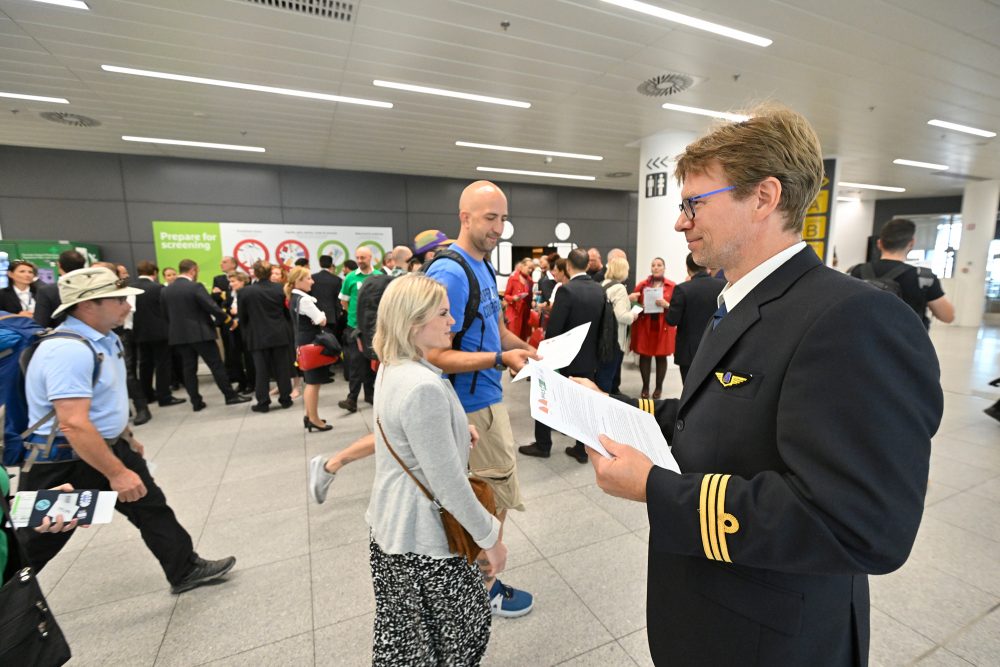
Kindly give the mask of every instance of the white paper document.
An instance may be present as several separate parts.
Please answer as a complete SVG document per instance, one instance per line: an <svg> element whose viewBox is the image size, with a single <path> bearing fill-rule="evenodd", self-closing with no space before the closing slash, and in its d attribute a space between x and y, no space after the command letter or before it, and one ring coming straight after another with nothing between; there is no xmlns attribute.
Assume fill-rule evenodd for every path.
<svg viewBox="0 0 1000 667"><path fill-rule="evenodd" d="M632 306L631 310L632 316L636 316L644 311L644 309L643 305L637 304L636 304Z"/></svg>
<svg viewBox="0 0 1000 667"><path fill-rule="evenodd" d="M658 300L663 299L663 287L650 288L648 287L643 289L644 312L652 314L663 312L663 308L655 303Z"/></svg>
<svg viewBox="0 0 1000 667"><path fill-rule="evenodd" d="M566 367L575 359L580 350L591 325L589 322L580 325L558 336L543 340L538 347L539 361L529 361L515 377L513 381L518 381L531 375L528 367L532 365L541 365L554 370Z"/></svg>
<svg viewBox="0 0 1000 667"><path fill-rule="evenodd" d="M599 441L599 435L603 434L618 442L629 445L642 452L656 465L677 472L681 472L654 417L649 413L578 384L541 364L527 364L525 371L533 377L530 391L531 417L611 458Z"/></svg>

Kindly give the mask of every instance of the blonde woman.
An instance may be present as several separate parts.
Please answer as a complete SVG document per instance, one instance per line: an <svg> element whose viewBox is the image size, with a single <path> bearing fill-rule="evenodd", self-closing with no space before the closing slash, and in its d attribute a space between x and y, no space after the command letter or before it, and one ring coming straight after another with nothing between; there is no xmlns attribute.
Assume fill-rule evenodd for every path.
<svg viewBox="0 0 1000 667"><path fill-rule="evenodd" d="M597 372L596 383L606 393L620 393L621 367L625 352L628 348L628 338L629 328L637 317L632 311L632 304L629 298L629 292L623 283L629 276L630 266L626 259L616 256L607 263L605 273L605 280L601 283L613 308L618 327L618 349L613 360L601 365Z"/></svg>
<svg viewBox="0 0 1000 667"><path fill-rule="evenodd" d="M328 321L325 313L318 308L316 298L309 294L314 282L308 267L296 266L289 271L284 288L295 334L295 347L312 343ZM310 370L301 371L305 388L303 393L305 410L304 427L311 432L315 429L321 432L334 428L318 416L318 402L320 386L331 382L331 373L328 367L324 366Z"/></svg>
<svg viewBox="0 0 1000 667"><path fill-rule="evenodd" d="M371 498L366 517L371 529L371 566L376 604L373 641L373 665L478 665L489 641L491 613L480 569L461 556L450 554L440 514L387 448L387 444L418 479L469 532L488 559L487 576L495 576L505 568L507 550L500 538L500 522L480 505L467 480L469 448L479 439L449 381L425 359L429 350L451 347L450 329L453 324L445 287L424 275L405 275L392 281L379 304L374 347L381 362L375 385L374 408L376 419L376 471Z"/></svg>

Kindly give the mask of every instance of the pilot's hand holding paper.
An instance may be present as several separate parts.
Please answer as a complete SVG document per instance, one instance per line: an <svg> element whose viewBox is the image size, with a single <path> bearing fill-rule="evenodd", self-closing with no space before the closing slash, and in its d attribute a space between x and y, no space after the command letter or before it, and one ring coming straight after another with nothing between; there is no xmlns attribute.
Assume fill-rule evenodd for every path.
<svg viewBox="0 0 1000 667"><path fill-rule="evenodd" d="M640 502L646 502L646 483L653 464L647 456L634 447L617 442L602 434L599 438L600 443L612 458L607 458L594 449L588 447L588 455L595 470L597 484L606 494Z"/></svg>

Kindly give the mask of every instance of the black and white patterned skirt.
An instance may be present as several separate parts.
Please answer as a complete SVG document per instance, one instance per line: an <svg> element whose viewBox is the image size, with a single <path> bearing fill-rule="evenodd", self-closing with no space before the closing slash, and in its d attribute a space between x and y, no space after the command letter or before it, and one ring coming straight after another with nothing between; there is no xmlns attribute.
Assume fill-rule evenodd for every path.
<svg viewBox="0 0 1000 667"><path fill-rule="evenodd" d="M398 667L409 666L454 666L479 665L487 647L490 635L491 614L488 599L478 567L467 563L463 557L440 559L418 554L385 554L372 537L370 544L370 560L376 605L373 639L373 665Z"/></svg>

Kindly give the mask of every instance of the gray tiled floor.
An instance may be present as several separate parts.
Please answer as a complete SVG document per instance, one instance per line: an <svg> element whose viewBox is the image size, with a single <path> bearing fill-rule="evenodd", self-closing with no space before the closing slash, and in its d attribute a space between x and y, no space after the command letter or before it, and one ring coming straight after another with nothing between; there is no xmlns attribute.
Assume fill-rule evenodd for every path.
<svg viewBox="0 0 1000 667"><path fill-rule="evenodd" d="M371 410L348 416L334 406L347 388L339 382L323 389L320 412L336 425L330 434L304 434L299 409L256 415L243 406L227 408L211 387L205 388L209 408L195 415L185 406L156 411L154 420L137 430L173 507L207 558L234 553L240 562L226 583L171 597L157 565L132 527L119 517L112 525L80 532L40 577L76 655L71 665L367 665L374 604L367 562L367 530L363 517L374 468L370 459L353 464L335 481L327 504L318 507L307 500L305 466L313 454L339 449L371 428ZM1000 373L1000 330L936 327L933 337L942 361L946 416L935 442L926 515L910 561L897 573L872 579L872 665L987 665L1000 663L1000 435L1000 426L980 412L998 396L985 383ZM496 621L486 665L649 665L643 614L647 530L643 507L603 495L594 485L591 470L557 453L547 461L521 458L521 475L529 511L513 514L505 535L511 552L505 580L537 595L536 611L522 619ZM513 386L506 397L519 443L532 440L524 386ZM668 375L668 396L679 392L679 375L673 366ZM638 390L638 372L627 367L625 389Z"/></svg>

